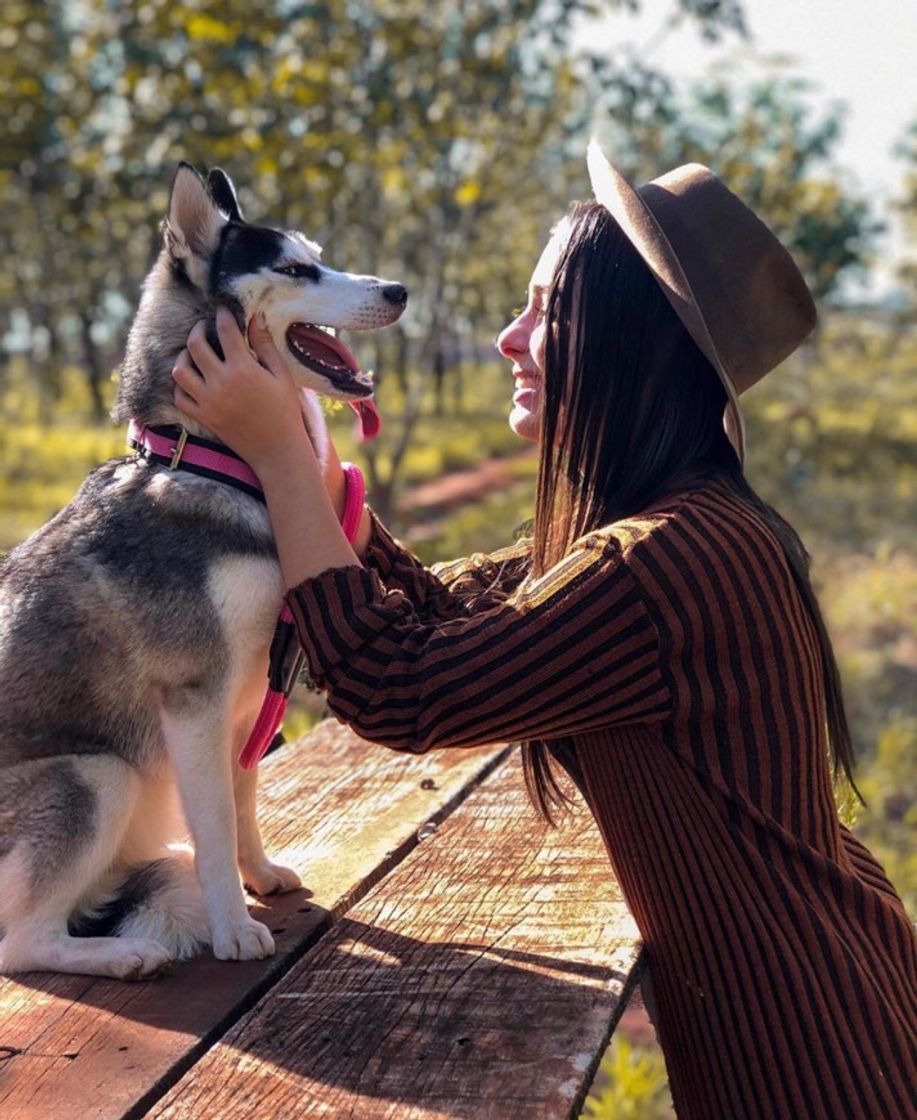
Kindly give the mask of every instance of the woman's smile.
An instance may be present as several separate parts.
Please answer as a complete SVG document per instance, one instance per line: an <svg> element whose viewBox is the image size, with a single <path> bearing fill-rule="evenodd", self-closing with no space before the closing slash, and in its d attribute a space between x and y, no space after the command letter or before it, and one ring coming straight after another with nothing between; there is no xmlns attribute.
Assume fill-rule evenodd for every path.
<svg viewBox="0 0 917 1120"><path fill-rule="evenodd" d="M532 388L540 385L542 379L540 374L534 371L528 370L514 369L513 374L515 383L517 390Z"/></svg>
<svg viewBox="0 0 917 1120"><path fill-rule="evenodd" d="M543 380L540 373L513 365L514 387L509 423L513 430L524 439L534 441L538 438Z"/></svg>
<svg viewBox="0 0 917 1120"><path fill-rule="evenodd" d="M530 411L534 411L533 407L541 388L541 378L534 374L518 373L515 377L515 390L513 396L513 403L521 405Z"/></svg>

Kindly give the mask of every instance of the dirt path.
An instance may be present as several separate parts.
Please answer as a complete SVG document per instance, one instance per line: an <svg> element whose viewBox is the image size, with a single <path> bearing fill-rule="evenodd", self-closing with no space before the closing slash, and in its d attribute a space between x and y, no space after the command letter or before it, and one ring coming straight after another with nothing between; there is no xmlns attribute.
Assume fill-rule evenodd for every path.
<svg viewBox="0 0 917 1120"><path fill-rule="evenodd" d="M487 458L473 468L449 472L437 478L407 490L398 503L398 511L403 516L409 518L422 512L426 514L444 514L462 505L508 487L518 479L512 470L512 465L534 456L534 449L527 449L512 456Z"/></svg>

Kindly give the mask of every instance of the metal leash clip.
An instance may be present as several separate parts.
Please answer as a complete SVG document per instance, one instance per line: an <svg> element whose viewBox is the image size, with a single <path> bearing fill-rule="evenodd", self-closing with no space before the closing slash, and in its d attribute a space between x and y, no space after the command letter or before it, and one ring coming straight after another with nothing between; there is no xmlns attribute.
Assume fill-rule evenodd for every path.
<svg viewBox="0 0 917 1120"><path fill-rule="evenodd" d="M271 689L288 698L305 660L294 622L280 617L277 623L270 647L268 676Z"/></svg>

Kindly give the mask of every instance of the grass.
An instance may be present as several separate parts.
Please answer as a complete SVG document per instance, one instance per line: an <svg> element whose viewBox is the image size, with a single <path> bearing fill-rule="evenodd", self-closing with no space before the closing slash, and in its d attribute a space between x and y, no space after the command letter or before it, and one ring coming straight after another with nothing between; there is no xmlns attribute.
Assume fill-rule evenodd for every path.
<svg viewBox="0 0 917 1120"><path fill-rule="evenodd" d="M636 1045L620 1034L614 1038L602 1064L602 1087L586 1100L581 1116L587 1120L674 1120L664 1059L659 1048Z"/></svg>

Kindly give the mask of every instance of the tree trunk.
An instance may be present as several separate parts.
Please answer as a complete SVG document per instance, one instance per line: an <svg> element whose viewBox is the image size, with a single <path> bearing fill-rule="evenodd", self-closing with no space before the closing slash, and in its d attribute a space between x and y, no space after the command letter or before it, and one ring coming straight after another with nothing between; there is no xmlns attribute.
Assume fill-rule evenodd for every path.
<svg viewBox="0 0 917 1120"><path fill-rule="evenodd" d="M102 385L105 375L104 367L91 330L93 321L90 312L84 308L80 312L80 332L86 375L92 403L93 418L98 421L105 419L107 411L102 390Z"/></svg>
<svg viewBox="0 0 917 1120"><path fill-rule="evenodd" d="M434 410L437 417L442 417L444 412L445 358L441 333L436 338L432 369L434 382L435 400Z"/></svg>
<svg viewBox="0 0 917 1120"><path fill-rule="evenodd" d="M400 324L396 327L395 344L395 355L394 366L399 386L406 399L408 393L408 369L410 354L410 341L404 328Z"/></svg>
<svg viewBox="0 0 917 1120"><path fill-rule="evenodd" d="M452 404L453 415L460 416L464 414L464 371L460 355L451 374Z"/></svg>

